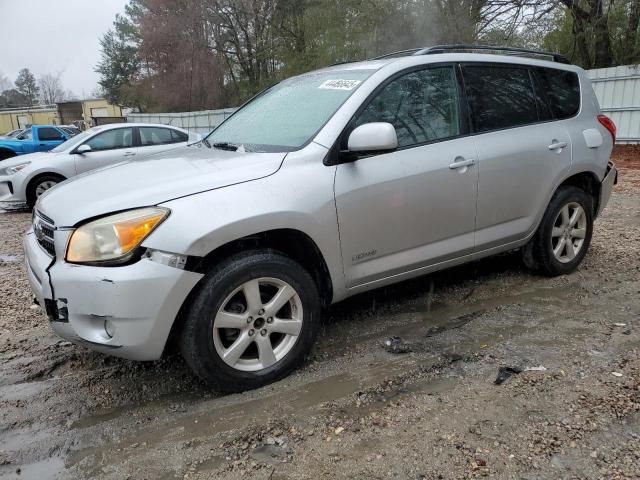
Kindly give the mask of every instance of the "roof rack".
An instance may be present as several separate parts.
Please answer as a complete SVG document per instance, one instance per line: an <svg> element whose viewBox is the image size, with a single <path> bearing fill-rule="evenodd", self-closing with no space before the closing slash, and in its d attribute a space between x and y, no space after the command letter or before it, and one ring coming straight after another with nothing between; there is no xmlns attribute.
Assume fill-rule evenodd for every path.
<svg viewBox="0 0 640 480"><path fill-rule="evenodd" d="M422 48L411 49L387 54L374 58L374 60L402 56L412 56L436 54L458 51L471 51L493 52L500 54L527 57L544 57L552 60L558 63L571 64L567 58L560 54L552 52L547 52L521 48L484 45L460 44L453 44L451 45L439 45Z"/></svg>

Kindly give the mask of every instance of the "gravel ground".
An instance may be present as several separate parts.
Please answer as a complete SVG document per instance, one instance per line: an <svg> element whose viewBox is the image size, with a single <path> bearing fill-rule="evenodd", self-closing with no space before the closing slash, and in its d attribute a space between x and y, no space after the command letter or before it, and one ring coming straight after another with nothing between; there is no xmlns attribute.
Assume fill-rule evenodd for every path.
<svg viewBox="0 0 640 480"><path fill-rule="evenodd" d="M39 307L33 306L22 264L21 237L31 220L28 212L0 213L0 478L210 479L377 478L640 478L640 148L616 148L615 159L621 170L620 181L604 215L597 221L590 253L577 273L552 279L532 276L524 270L517 254L503 255L358 296L330 308L318 344L305 367L279 383L244 394L221 396L202 387L176 354L157 362L137 363L103 356L53 337ZM392 336L401 336L409 353L388 354L382 342ZM500 385L494 383L501 366L518 371Z"/></svg>

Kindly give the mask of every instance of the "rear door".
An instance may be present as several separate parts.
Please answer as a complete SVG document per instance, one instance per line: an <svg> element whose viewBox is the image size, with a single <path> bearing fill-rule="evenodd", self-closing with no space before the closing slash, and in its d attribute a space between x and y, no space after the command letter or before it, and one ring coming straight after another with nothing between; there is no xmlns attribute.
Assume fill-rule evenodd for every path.
<svg viewBox="0 0 640 480"><path fill-rule="evenodd" d="M94 136L82 144L91 146L91 151L75 155L76 159L76 167L77 173L80 173L114 164L120 162L136 158L137 149L134 145L134 140L133 127L124 127L104 131Z"/></svg>
<svg viewBox="0 0 640 480"><path fill-rule="evenodd" d="M49 151L67 139L67 136L59 129L52 127L38 127L36 130L37 139L34 139L34 151L40 152Z"/></svg>
<svg viewBox="0 0 640 480"><path fill-rule="evenodd" d="M479 166L477 215L476 224L476 250L480 251L522 239L536 227L537 219L545 209L552 191L558 181L571 167L571 137L562 122L554 121L548 102L542 92L535 72L526 65L492 64L463 64L462 69L471 115Z"/></svg>
<svg viewBox="0 0 640 480"><path fill-rule="evenodd" d="M188 134L170 128L160 127L138 127L140 139L140 146L138 152L138 158L143 158L156 153L166 151L186 144L188 140Z"/></svg>

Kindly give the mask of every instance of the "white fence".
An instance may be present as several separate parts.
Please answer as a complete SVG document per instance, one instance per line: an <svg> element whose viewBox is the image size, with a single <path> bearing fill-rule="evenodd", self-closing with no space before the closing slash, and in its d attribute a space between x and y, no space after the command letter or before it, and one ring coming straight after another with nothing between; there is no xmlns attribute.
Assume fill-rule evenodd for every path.
<svg viewBox="0 0 640 480"><path fill-rule="evenodd" d="M204 134L209 132L232 114L237 109L231 108L226 109L201 111L193 112L163 113L141 114L143 113L131 113L126 116L128 122L147 123L156 123L177 126L193 132Z"/></svg>
<svg viewBox="0 0 640 480"><path fill-rule="evenodd" d="M588 73L600 105L603 112L613 120L617 127L617 143L640 143L640 65L635 65L589 70Z"/></svg>
<svg viewBox="0 0 640 480"><path fill-rule="evenodd" d="M631 65L591 70L587 71L603 112L612 118L617 127L617 143L640 143L640 65ZM208 133L234 112L234 107L225 109L193 112L147 114L133 113L126 116L128 122L155 123L173 125L200 133Z"/></svg>

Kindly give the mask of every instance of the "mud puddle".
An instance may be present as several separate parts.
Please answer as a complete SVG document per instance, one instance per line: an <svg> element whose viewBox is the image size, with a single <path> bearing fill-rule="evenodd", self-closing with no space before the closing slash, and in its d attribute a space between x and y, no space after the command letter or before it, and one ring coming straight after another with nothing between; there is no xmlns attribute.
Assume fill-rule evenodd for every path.
<svg viewBox="0 0 640 480"><path fill-rule="evenodd" d="M322 412L323 404L367 392L389 378L401 379L393 389L380 393L365 393L366 400L356 413L380 408L387 402L404 398L417 393L437 394L454 388L457 380L455 375L436 377L419 375L437 366L444 368L461 360L466 361L475 354L495 344L532 331L532 327L497 321L476 325L472 336L457 333L469 323L482 322L483 315L511 305L538 303L560 306L570 302L567 298L574 290L575 284L570 284L561 289L544 286L459 305L437 304L428 311L417 311L396 316L392 315L381 318L375 332L343 337L353 339L344 348L363 347L372 353L353 359L347 368L339 365L323 377L304 381L310 372L303 370L281 383L257 391L217 398L197 403L185 408L186 412L168 412L166 403L145 405L137 409L120 409L86 415L71 426L78 434L97 428L108 431L124 418L136 418L143 415L154 419L152 428L139 428L128 431L124 438L103 439L105 443L92 445L74 452L67 458L67 468L78 468L87 475L98 474L101 466L140 454L132 445L144 445L145 449L170 450L170 446L189 440L197 439L202 442L222 433L239 430L252 424L265 423L268 419L292 417L302 418ZM391 334L400 336L412 344L413 353L408 355L391 355L382 350L381 340ZM449 336L453 329L459 338L453 342ZM442 361L449 352L455 352L459 355ZM271 395L270 390L280 392Z"/></svg>

